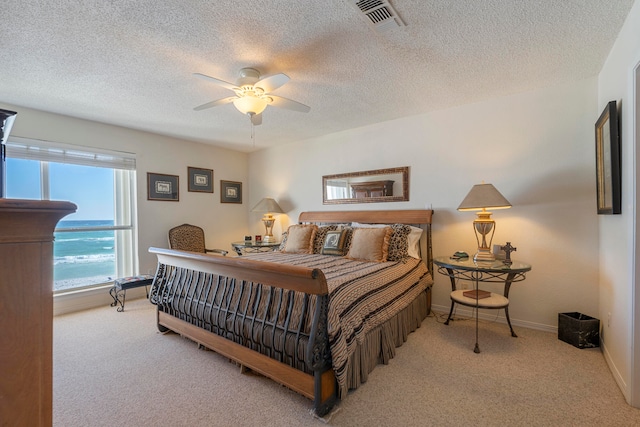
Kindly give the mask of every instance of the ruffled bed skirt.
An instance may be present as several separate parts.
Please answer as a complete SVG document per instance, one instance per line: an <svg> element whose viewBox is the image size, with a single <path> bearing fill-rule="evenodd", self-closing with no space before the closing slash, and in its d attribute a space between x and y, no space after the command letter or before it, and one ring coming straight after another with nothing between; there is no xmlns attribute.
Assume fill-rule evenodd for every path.
<svg viewBox="0 0 640 427"><path fill-rule="evenodd" d="M417 329L429 313L428 297L432 289L428 288L404 309L390 319L368 333L362 342L359 342L348 362L347 387L340 387L338 391L340 399L344 397L349 390L355 389L361 384L366 382L369 374L379 363L386 364L395 356L396 348L401 346L406 341L409 334Z"/></svg>

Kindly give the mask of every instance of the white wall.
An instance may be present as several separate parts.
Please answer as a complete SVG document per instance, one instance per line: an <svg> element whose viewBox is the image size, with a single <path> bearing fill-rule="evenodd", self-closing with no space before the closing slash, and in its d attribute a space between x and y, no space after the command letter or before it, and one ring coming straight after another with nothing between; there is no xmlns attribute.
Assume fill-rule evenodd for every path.
<svg viewBox="0 0 640 427"><path fill-rule="evenodd" d="M599 237L599 259L600 265L599 288L600 304L599 317L604 320L602 331L603 348L609 365L627 400L631 402L632 391L633 345L634 294L633 289L635 282L634 269L639 268L636 261L634 227L637 212L635 204L638 188L636 182L636 142L634 138L634 69L640 62L640 1L636 1L602 69L598 79L598 114L610 100L617 100L621 114L620 117L622 169L622 214L601 216L598 219ZM636 379L634 405L640 407L640 380ZM639 375L640 366L635 365L637 379ZM611 322L605 321L611 312ZM636 314L640 308L635 306ZM640 342L636 342L635 346L640 346Z"/></svg>
<svg viewBox="0 0 640 427"><path fill-rule="evenodd" d="M207 246L231 250L230 242L240 240L247 230L248 217L247 199L245 195L243 204L220 203L220 179L243 182L243 192L248 193L247 172L248 155L244 153L218 148L211 146L133 130L10 105L0 104L0 108L18 111L10 136L16 136L136 153L137 169L138 249L141 273L155 272L156 258L147 252L149 247L168 247L167 232L170 227L187 222L201 226L205 229ZM165 173L179 176L180 202L147 201L147 172ZM214 169L214 194L187 192L187 166Z"/></svg>
<svg viewBox="0 0 640 427"><path fill-rule="evenodd" d="M249 179L252 189L250 206L264 196L274 196L288 214L279 217L273 234L281 233L304 210L359 209L405 209L432 206L435 211L433 233L435 255L447 255L459 249L474 253L475 239L472 229L473 213L458 212L456 208L474 184L484 181L493 184L513 205L512 209L495 211L493 217L498 222L494 243L510 241L518 248L514 258L534 265L525 282L513 285L511 293L510 315L515 324L555 331L558 312L577 311L596 317L598 313L598 251L595 185L593 127L596 118L596 78L561 86L364 127L250 154ZM410 202L326 206L322 204L321 179L322 175L410 165ZM437 275L434 293L434 309L448 310L450 285L444 276ZM256 233L260 231L259 216L251 216L251 225Z"/></svg>

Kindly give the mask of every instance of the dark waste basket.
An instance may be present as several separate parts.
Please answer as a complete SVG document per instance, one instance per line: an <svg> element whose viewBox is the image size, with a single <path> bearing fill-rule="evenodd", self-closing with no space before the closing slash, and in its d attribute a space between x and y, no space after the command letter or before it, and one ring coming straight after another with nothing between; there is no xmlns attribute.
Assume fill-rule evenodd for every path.
<svg viewBox="0 0 640 427"><path fill-rule="evenodd" d="M558 313L558 339L570 344L581 349L599 347L599 336L600 320L578 312L570 312L568 313Z"/></svg>

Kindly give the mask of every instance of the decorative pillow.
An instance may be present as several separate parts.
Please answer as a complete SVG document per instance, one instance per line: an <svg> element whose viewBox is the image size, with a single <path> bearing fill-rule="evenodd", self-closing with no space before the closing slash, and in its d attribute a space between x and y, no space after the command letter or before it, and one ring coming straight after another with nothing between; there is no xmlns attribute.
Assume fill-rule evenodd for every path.
<svg viewBox="0 0 640 427"><path fill-rule="evenodd" d="M381 228L354 228L349 250L346 257L350 259L368 261L383 262L387 260L389 242L392 231L391 227L387 227Z"/></svg>
<svg viewBox="0 0 640 427"><path fill-rule="evenodd" d="M408 257L408 237L411 232L411 228L409 225L399 224L393 224L391 227L393 231L390 238L389 243L388 255L387 260L390 261L401 261Z"/></svg>
<svg viewBox="0 0 640 427"><path fill-rule="evenodd" d="M326 232L326 235L321 250L321 254L326 255L337 255L341 256L344 255L345 245L346 240L347 236L347 230L343 229L344 230L334 230Z"/></svg>
<svg viewBox="0 0 640 427"><path fill-rule="evenodd" d="M340 230L344 230L345 232L345 239L344 250L345 254L349 250L351 243L354 228L348 225L346 225L342 227L337 228Z"/></svg>
<svg viewBox="0 0 640 427"><path fill-rule="evenodd" d="M313 253L313 247L314 239L318 226L311 224L306 225L293 225L288 228L286 243L282 252L293 253Z"/></svg>
<svg viewBox="0 0 640 427"><path fill-rule="evenodd" d="M328 225L326 226L319 226L314 239L313 252L314 254L318 254L322 253L323 246L325 242L325 238L328 232L338 229L336 225Z"/></svg>
<svg viewBox="0 0 640 427"><path fill-rule="evenodd" d="M420 239L424 231L423 229L418 227L410 226L411 231L408 237L408 254L409 256L417 259L421 259L420 252Z"/></svg>
<svg viewBox="0 0 640 427"><path fill-rule="evenodd" d="M288 231L284 231L282 234L281 239L282 237L281 243L278 249L279 251L283 251L286 245L287 238L288 234Z"/></svg>

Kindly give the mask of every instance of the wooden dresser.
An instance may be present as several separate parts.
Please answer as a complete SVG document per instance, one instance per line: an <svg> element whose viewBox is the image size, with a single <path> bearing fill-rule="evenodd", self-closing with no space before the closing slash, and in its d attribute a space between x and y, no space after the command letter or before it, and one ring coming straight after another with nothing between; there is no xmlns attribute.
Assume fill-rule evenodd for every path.
<svg viewBox="0 0 640 427"><path fill-rule="evenodd" d="M53 283L53 230L60 219L76 211L76 206L70 202L0 199L0 323L2 330L0 339L0 426L52 426L52 393Z"/></svg>

